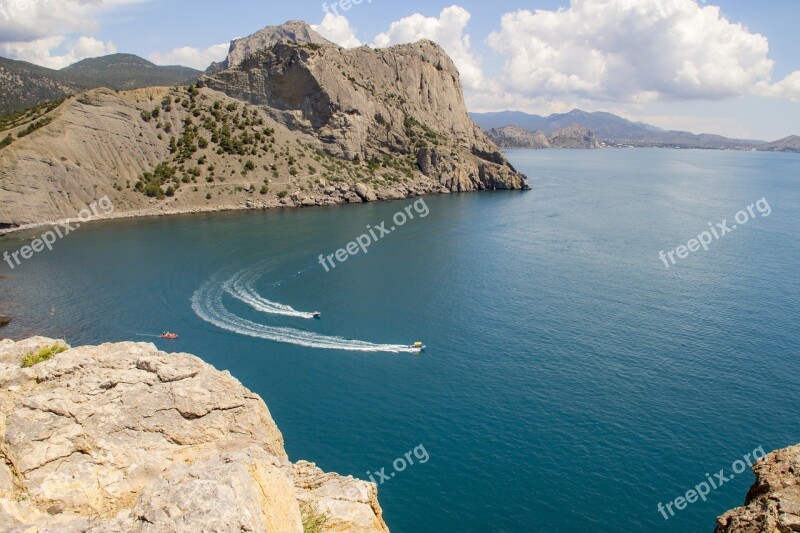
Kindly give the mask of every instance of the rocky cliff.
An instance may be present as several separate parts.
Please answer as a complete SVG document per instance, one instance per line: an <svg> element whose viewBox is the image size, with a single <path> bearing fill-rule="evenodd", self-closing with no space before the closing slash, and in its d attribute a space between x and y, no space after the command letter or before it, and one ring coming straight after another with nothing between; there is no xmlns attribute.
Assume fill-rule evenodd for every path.
<svg viewBox="0 0 800 533"><path fill-rule="evenodd" d="M92 202L108 194L115 207L113 217L212 210L337 204L400 198L422 194L494 189L526 189L525 177L513 169L504 156L467 115L458 72L442 48L428 41L380 50L365 48L345 50L324 40L303 23L292 22L233 42L227 60L209 70L198 87L153 88L122 92L98 89L68 99L58 107L38 109L0 126L0 228L39 224L56 219L73 218Z"/></svg>
<svg viewBox="0 0 800 533"><path fill-rule="evenodd" d="M0 530L11 532L198 532L304 532L304 524L325 523L323 531L372 533L387 532L374 484L321 471L313 463L288 461L282 437L262 399L246 389L227 372L220 372L192 355L160 353L152 344L124 343L66 349L62 342L41 337L17 342L0 340Z"/></svg>
<svg viewBox="0 0 800 533"><path fill-rule="evenodd" d="M517 126L507 126L500 128L494 128L488 131L489 138L499 146L506 148L526 148L533 149L556 148L580 148L593 149L601 146L594 133L586 128L578 125L572 125L565 128L558 130L547 136L540 130L531 132Z"/></svg>
<svg viewBox="0 0 800 533"><path fill-rule="evenodd" d="M513 169L496 147L470 118L464 102L458 70L442 48L428 40L378 50L369 48L344 49L326 41L303 23L289 23L293 40L283 40L288 31L283 27L270 29L233 43L223 71L201 78L203 83L232 97L262 107L276 121L286 128L320 142L327 153L349 160L374 161L379 164L386 158L416 158L419 170L451 191L526 188L524 177Z"/></svg>
<svg viewBox="0 0 800 533"><path fill-rule="evenodd" d="M752 467L756 477L756 481L747 494L744 505L728 512L718 518L715 533L787 533L800 531L800 445L773 452Z"/></svg>
<svg viewBox="0 0 800 533"><path fill-rule="evenodd" d="M545 149L551 146L545 134L541 130L531 132L517 126L510 125L499 128L493 128L487 132L489 138L499 146L505 148Z"/></svg>
<svg viewBox="0 0 800 533"><path fill-rule="evenodd" d="M566 148L572 148L591 149L600 148L600 144L593 132L582 126L578 125L572 125L558 131L549 136L548 140L553 147Z"/></svg>

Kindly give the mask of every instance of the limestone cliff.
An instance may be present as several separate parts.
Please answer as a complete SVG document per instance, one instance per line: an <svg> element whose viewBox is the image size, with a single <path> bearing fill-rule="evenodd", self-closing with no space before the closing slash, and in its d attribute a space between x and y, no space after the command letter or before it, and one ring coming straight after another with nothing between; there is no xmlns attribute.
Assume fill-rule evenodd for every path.
<svg viewBox="0 0 800 533"><path fill-rule="evenodd" d="M773 452L752 467L756 477L756 481L749 491L743 506L727 512L718 518L715 533L787 533L800 531L800 445Z"/></svg>
<svg viewBox="0 0 800 533"><path fill-rule="evenodd" d="M551 146L546 136L542 131L531 132L517 126L511 125L498 128L493 128L488 131L488 137L500 147L509 148L544 149L552 147Z"/></svg>
<svg viewBox="0 0 800 533"><path fill-rule="evenodd" d="M68 349L46 361L22 369L21 361L26 355L64 343L50 339L34 338L18 342L0 340L0 530L12 532L44 531L105 533L110 532L303 532L303 520L325 517L324 531L370 533L387 531L374 484L321 471L312 462L289 462L283 444L283 438L261 398L247 390L227 372L220 372L192 355L160 353L152 344L124 343Z"/></svg>
<svg viewBox="0 0 800 533"><path fill-rule="evenodd" d="M313 32L305 23L293 22L233 42L227 60L209 70L198 87L153 88L119 92L99 88L68 99L61 104L39 108L0 126L0 230L76 217L81 210L106 195L114 202L114 217L214 210L338 204L400 198L425 194L491 189L528 189L524 176L514 170L499 150L467 115L458 72L441 47L427 41L380 50L338 48Z"/></svg>
<svg viewBox="0 0 800 533"><path fill-rule="evenodd" d="M547 136L541 131L531 132L517 126L512 125L499 128L494 128L488 131L489 138L500 147L507 148L523 148L534 149L557 148L580 148L593 149L601 146L594 133L583 126L573 125L558 130Z"/></svg>
<svg viewBox="0 0 800 533"><path fill-rule="evenodd" d="M582 126L578 125L571 125L552 134L547 138L552 147L567 148L575 148L590 149L599 148L600 144L593 132Z"/></svg>
<svg viewBox="0 0 800 533"><path fill-rule="evenodd" d="M458 70L441 47L428 40L382 49L361 48L344 49L326 41L307 27L293 28L294 41L281 41L284 32L270 36L270 29L233 45L225 63L227 69L201 78L201 82L232 97L261 107L275 120L287 128L320 141L326 152L345 159L380 162L386 157L417 157L420 170L452 191L526 188L524 177L513 169L505 158L468 115L464 101ZM253 40L269 44L256 50ZM243 56L242 48L251 52Z"/></svg>

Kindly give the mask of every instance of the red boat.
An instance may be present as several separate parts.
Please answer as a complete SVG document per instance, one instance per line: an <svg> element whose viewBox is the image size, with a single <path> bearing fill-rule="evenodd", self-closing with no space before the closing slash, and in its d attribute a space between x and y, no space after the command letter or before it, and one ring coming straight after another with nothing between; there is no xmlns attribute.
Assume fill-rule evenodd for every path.
<svg viewBox="0 0 800 533"><path fill-rule="evenodd" d="M164 332L160 337L164 339L166 339L173 340L179 338L178 334L169 332Z"/></svg>

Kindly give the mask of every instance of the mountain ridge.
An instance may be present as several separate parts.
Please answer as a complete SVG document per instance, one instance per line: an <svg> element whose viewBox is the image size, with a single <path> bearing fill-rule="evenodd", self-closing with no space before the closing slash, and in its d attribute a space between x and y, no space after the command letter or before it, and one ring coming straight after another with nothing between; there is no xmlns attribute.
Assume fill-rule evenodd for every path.
<svg viewBox="0 0 800 533"><path fill-rule="evenodd" d="M632 121L607 112L599 112L589 113L577 108L567 113L555 113L546 117L522 112L510 111L483 113L471 113L472 118L485 130L511 125L517 126L529 131L541 130L546 134L550 134L557 130L572 124L578 124L594 132L599 140L610 146L648 146L680 148L734 149L749 150L766 143L764 141L747 139L735 139L713 134L695 134L690 132L674 130L667 130L645 123Z"/></svg>
<svg viewBox="0 0 800 533"><path fill-rule="evenodd" d="M21 61L0 57L0 115L22 111L40 104L56 100L88 90L103 87L118 90L128 90L150 86L161 86L184 85L196 79L202 73L197 70L181 66L158 66L140 57L130 54L112 54L93 58L87 58L60 70L55 70Z"/></svg>

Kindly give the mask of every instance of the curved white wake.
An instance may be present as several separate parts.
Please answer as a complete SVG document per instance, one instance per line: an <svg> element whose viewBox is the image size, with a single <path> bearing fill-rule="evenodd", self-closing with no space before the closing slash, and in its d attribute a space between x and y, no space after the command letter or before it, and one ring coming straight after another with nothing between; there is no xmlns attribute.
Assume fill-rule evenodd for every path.
<svg viewBox="0 0 800 533"><path fill-rule="evenodd" d="M321 335L290 328L266 326L239 317L227 310L222 303L222 296L226 292L225 284L220 285L213 282L207 283L195 292L192 298L192 307L195 313L202 319L222 329L239 334L273 341L293 344L312 348L331 349L366 352L416 353L420 350L404 345L388 345Z"/></svg>
<svg viewBox="0 0 800 533"><path fill-rule="evenodd" d="M249 305L256 310L265 313L310 319L315 318L313 313L298 311L289 306L270 301L264 298L258 294L253 285L260 275L259 271L255 269L238 274L223 284L224 290L232 296Z"/></svg>

